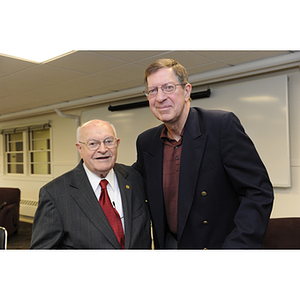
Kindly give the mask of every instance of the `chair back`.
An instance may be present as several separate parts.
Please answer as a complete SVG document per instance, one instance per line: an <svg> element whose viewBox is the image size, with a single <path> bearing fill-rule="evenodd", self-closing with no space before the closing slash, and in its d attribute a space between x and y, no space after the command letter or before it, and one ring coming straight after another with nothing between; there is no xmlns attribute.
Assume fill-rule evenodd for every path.
<svg viewBox="0 0 300 300"><path fill-rule="evenodd" d="M0 226L4 227L6 229L8 236L9 236L18 231L19 227L20 205L20 189L18 188L10 188L0 187Z"/></svg>
<svg viewBox="0 0 300 300"><path fill-rule="evenodd" d="M300 217L287 217L285 218L270 218L265 238L264 240L263 249L300 249Z"/></svg>
<svg viewBox="0 0 300 300"><path fill-rule="evenodd" d="M4 227L0 227L0 250L6 250L7 246L7 232L5 228Z"/></svg>

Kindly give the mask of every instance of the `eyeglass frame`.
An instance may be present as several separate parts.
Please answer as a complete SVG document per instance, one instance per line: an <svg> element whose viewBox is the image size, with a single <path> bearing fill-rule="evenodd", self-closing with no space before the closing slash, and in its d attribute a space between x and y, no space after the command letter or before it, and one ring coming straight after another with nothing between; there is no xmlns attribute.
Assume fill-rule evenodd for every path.
<svg viewBox="0 0 300 300"><path fill-rule="evenodd" d="M107 149L112 149L116 147L118 143L117 143L119 139L114 137L109 137L103 140L91 139L86 142L77 141L79 142L77 143L85 144L87 148L91 151L97 151L100 147L102 142ZM89 141L90 143L91 141L95 141L98 146L96 149L90 149L88 145ZM112 138L114 141L114 146L107 146L105 143L106 140Z"/></svg>
<svg viewBox="0 0 300 300"><path fill-rule="evenodd" d="M159 86L152 88L156 90L155 94L151 95L149 93L149 88L148 90L144 90L143 92L145 95L145 96L150 98L156 96L158 92L158 88L160 88L163 92L165 94L170 94L176 91L176 87L179 85L183 86L182 87L186 85L188 83L181 83L177 84L170 82L164 84L161 86ZM167 84L171 84L174 85L174 90L170 92L165 92L165 88L163 86L169 85Z"/></svg>

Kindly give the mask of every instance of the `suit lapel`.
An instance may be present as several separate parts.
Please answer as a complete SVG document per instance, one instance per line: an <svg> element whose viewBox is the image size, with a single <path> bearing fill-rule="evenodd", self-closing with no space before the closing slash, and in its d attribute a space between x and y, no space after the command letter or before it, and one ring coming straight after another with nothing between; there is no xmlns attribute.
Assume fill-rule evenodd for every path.
<svg viewBox="0 0 300 300"><path fill-rule="evenodd" d="M83 168L82 163L81 163L74 169L74 176L70 184L70 193L72 197L87 217L94 225L106 238L115 248L121 248L121 247L116 237L105 216L90 184L87 176Z"/></svg>
<svg viewBox="0 0 300 300"><path fill-rule="evenodd" d="M201 133L200 122L200 117L195 109L191 108L184 130L184 134L182 148L180 172L178 198L178 225L177 238L179 242L185 227L194 198L195 190L197 186L199 171L207 139L207 135ZM143 154L146 170L148 184L152 185L147 187L149 202L150 210L155 212L152 216L159 245L163 248L164 244L166 223L163 190L163 174L162 170L163 166L163 145L160 141L160 135L164 125L161 125L156 132L155 136L151 137L152 141L149 141L149 148Z"/></svg>
<svg viewBox="0 0 300 300"><path fill-rule="evenodd" d="M153 220L153 224L155 224L155 230L159 245L162 249L164 247L166 219L165 214L165 209L163 193L163 163L162 165L163 157L163 145L160 141L160 135L164 125L158 127L155 137L153 137L154 142L149 142L149 147L146 152L143 153L143 158L145 162L146 171L148 184L147 188L148 198L152 200L149 202L150 210L155 212L152 216Z"/></svg>
<svg viewBox="0 0 300 300"><path fill-rule="evenodd" d="M197 185L200 166L203 155L207 137L207 134L201 135L200 124L200 118L195 110L191 109L184 131L184 135L183 139L181 159L180 172L179 186L178 197L178 227L177 238L179 242L185 226L192 204L194 198L195 190Z"/></svg>
<svg viewBox="0 0 300 300"><path fill-rule="evenodd" d="M114 168L117 178L121 196L124 215L125 237L125 249L129 249L130 248L130 244L132 232L132 183L131 181L127 179L128 175L128 173L123 170L118 164L115 164Z"/></svg>

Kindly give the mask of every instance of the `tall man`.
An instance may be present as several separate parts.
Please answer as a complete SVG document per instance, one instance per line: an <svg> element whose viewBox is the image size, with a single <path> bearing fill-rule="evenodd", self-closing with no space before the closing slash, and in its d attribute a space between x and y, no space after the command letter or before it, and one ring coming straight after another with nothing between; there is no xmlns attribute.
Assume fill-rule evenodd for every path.
<svg viewBox="0 0 300 300"><path fill-rule="evenodd" d="M32 233L31 249L59 249L63 248L70 249L150 249L151 238L150 233L150 218L141 176L134 168L116 163L117 151L120 141L116 136L115 128L109 123L99 120L91 120L77 129L77 141L76 146L82 159L76 168L55 179L41 188L40 192L38 209L35 215ZM112 215L112 220L108 214Z"/></svg>
<svg viewBox="0 0 300 300"><path fill-rule="evenodd" d="M185 68L177 62L171 59L164 59L154 62L145 70L144 81L146 88L145 93L149 101L150 109L155 117L164 123L160 126L150 129L139 135L137 142L137 161L134 165L144 176L147 187L148 199L154 230L154 237L155 247L159 249L169 248L190 249L226 249L258 248L262 246L273 203L273 189L265 168L252 142L245 132L237 117L233 113L217 110L206 110L199 108L191 108L190 103L191 85L188 81L188 76Z"/></svg>

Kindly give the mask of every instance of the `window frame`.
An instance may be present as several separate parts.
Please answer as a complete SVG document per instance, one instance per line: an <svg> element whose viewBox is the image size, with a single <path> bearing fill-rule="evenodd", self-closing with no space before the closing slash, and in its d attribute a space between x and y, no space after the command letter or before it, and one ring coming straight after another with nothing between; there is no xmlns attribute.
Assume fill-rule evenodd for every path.
<svg viewBox="0 0 300 300"><path fill-rule="evenodd" d="M10 132L4 134L4 156L5 174L8 175L15 175L20 176L25 175L26 169L26 155L25 151L26 141L24 140L25 134L24 136L24 132ZM17 161L15 164L10 162L8 162L8 155L18 154L22 153L23 155L23 159L22 163L23 167L23 172L21 173L12 173L8 171L10 164L10 166L17 165ZM9 150L11 144L13 144L13 142L21 142L21 140L9 141L9 135L11 135L12 134L22 134L22 151L16 151L18 150L12 151Z"/></svg>
<svg viewBox="0 0 300 300"><path fill-rule="evenodd" d="M29 175L51 175L52 173L52 165L51 136L51 132L50 127L45 129L28 130L28 171ZM31 158L32 154L37 153L42 153L46 151L47 155L48 161L41 161L43 162L34 161L32 162ZM33 138L33 132L36 131L46 130L47 129L49 130L48 138ZM32 170L33 167L39 165L43 165L41 164L47 165L48 173L33 173ZM35 141L42 141L45 140L47 144L47 149L40 149L34 150L33 143Z"/></svg>
<svg viewBox="0 0 300 300"><path fill-rule="evenodd" d="M11 177L13 176L20 177L53 177L53 166L52 139L53 141L52 133L52 129L49 123L45 124L28 126L20 128L1 130L3 146L2 144L3 154L3 175ZM7 151L9 148L8 135L15 133L22 133L23 143L23 173L8 173L8 165L10 164L8 161L8 155L10 152L15 153L18 151ZM40 153L45 151L47 154L47 161L35 162L31 162L31 153ZM36 140L47 140L46 142L48 149L42 150L32 150L32 144ZM50 131L47 138L35 139L33 137L33 132L35 131L46 130ZM46 171L47 169L47 173L33 173L33 166L40 164L47 164Z"/></svg>

